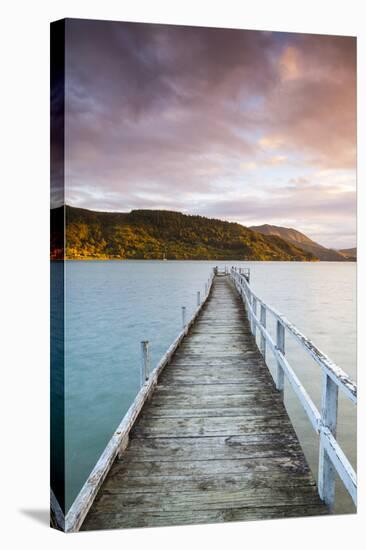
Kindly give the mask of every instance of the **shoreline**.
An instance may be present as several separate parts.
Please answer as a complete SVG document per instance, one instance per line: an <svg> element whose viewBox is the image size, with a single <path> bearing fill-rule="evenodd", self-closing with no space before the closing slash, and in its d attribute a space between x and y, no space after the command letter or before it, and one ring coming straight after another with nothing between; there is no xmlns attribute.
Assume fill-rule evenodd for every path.
<svg viewBox="0 0 366 550"><path fill-rule="evenodd" d="M95 258L87 257L85 258L50 258L50 261L72 261L101 261L105 262L112 261L136 261L141 262L146 261L153 262L185 262L189 261L196 262L243 262L267 262L300 263L327 263L338 264L357 263L357 260L347 260L343 261L333 260L321 260L317 259L313 260L284 260L270 259L266 260L252 259L217 259L219 258L211 259L194 258L180 259L171 259L141 258Z"/></svg>

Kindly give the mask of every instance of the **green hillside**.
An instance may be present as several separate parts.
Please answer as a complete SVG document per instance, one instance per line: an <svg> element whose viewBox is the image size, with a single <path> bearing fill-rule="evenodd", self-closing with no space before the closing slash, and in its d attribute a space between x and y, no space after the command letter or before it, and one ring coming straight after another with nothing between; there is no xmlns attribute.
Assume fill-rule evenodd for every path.
<svg viewBox="0 0 366 550"><path fill-rule="evenodd" d="M134 210L129 213L114 213L98 212L66 206L66 259L162 259L165 255L166 259L229 260L267 260L310 261L317 260L312 254L304 251L276 236L266 236L235 223L197 216L186 215L178 212L151 210ZM51 218L59 219L63 216L61 209L56 209L51 212ZM59 257L58 250L52 257ZM59 246L59 241L55 240L55 247Z"/></svg>

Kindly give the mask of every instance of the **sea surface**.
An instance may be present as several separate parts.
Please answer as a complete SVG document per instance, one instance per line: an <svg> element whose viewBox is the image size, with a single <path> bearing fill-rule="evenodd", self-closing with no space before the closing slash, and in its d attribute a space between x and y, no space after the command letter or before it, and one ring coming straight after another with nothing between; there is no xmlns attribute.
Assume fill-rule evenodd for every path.
<svg viewBox="0 0 366 550"><path fill-rule="evenodd" d="M230 267L230 263L205 261L70 261L65 263L65 439L66 510L69 508L140 388L141 340L150 340L152 367L156 364L181 329L182 320L181 307L187 307L187 320L196 308L197 291L203 291L214 265ZM236 266L251 267L251 285L257 294L282 313L353 378L356 379L356 264L328 262L309 263L287 262L235 262ZM285 403L312 470L317 477L318 440L288 383L285 389ZM321 370L291 338L286 339L287 358L317 406L320 407ZM356 409L340 395L337 438L350 461L356 468ZM338 483L336 498L336 512L343 513L354 511L351 499ZM51 269L60 269L60 263L55 262ZM270 330L274 335L274 325L267 321Z"/></svg>

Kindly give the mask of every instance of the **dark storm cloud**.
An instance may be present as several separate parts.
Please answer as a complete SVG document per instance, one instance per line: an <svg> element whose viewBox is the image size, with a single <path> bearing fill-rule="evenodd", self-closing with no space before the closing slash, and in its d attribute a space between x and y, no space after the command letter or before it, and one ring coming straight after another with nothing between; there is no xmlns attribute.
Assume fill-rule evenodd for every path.
<svg viewBox="0 0 366 550"><path fill-rule="evenodd" d="M192 105L207 95L208 103L211 96L223 95L228 99L241 97L245 83L245 94L258 89L264 92L276 76L267 53L273 45L268 34L248 31L155 25L74 20L67 25L68 54L67 58L68 74L71 80L80 85L80 89L88 90L96 101L104 104L109 113L113 103L121 109L123 114L135 119L147 113L152 109L158 110L168 103L175 105Z"/></svg>
<svg viewBox="0 0 366 550"><path fill-rule="evenodd" d="M183 27L71 21L68 26L67 85L69 116L68 139L71 176L90 184L91 174L108 171L112 188L127 189L134 182L159 180L163 187L182 182L187 186L204 185L209 188L210 182L202 182L195 173L204 171L213 162L219 169L221 157L243 157L253 153L253 146L240 134L242 127L252 123L240 104L256 89L266 90L276 76L266 55L270 37L261 33ZM264 69L258 73L258 63Z"/></svg>

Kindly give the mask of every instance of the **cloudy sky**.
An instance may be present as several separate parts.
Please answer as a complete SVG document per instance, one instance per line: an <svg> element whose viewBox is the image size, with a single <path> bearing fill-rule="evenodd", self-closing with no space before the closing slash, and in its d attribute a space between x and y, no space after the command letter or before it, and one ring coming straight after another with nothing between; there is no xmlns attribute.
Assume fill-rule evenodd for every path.
<svg viewBox="0 0 366 550"><path fill-rule="evenodd" d="M344 37L93 21L68 20L66 27L66 146L65 150L66 202L75 206L108 211L129 211L136 208L169 209L239 222L247 226L267 223L296 228L322 244L336 248L354 246L356 241L356 43L354 38Z"/></svg>

